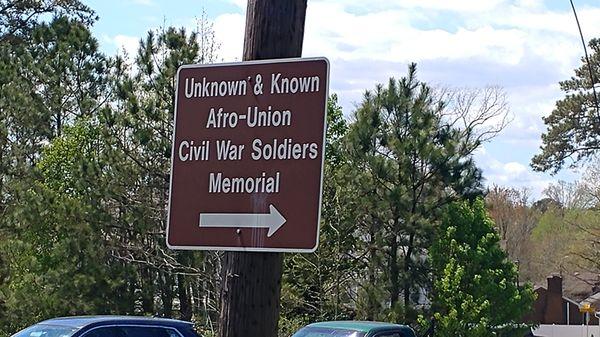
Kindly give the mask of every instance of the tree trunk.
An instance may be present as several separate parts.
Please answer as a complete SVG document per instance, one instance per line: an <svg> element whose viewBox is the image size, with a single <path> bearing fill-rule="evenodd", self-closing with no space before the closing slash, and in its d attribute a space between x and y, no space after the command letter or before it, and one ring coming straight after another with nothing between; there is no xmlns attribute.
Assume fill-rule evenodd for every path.
<svg viewBox="0 0 600 337"><path fill-rule="evenodd" d="M406 254L404 258L404 270L405 280L403 288L404 296L404 305L406 311L409 308L410 304L410 295L412 280L412 255L414 248L414 243L415 233L410 233L409 240L407 249Z"/></svg>
<svg viewBox="0 0 600 337"><path fill-rule="evenodd" d="M374 219L369 228L369 233L370 241L368 247L369 252L368 275L368 287L369 291L367 292L368 300L368 304L366 320L374 320L376 316L379 312L379 300L376 295L373 289L377 284L378 279L377 270L377 241L376 236L379 231L380 225L376 223L379 220Z"/></svg>
<svg viewBox="0 0 600 337"><path fill-rule="evenodd" d="M399 300L400 292L400 281L398 261L398 240L396 234L392 233L389 243L390 250L389 255L389 261L390 283L390 305L392 310L394 310L396 305Z"/></svg>
<svg viewBox="0 0 600 337"><path fill-rule="evenodd" d="M226 252L224 256L224 272L221 295L220 337L243 337L247 336L276 337L278 325L283 253L260 253ZM307 0L248 0L243 60L257 60L277 58L299 57L301 56Z"/></svg>
<svg viewBox="0 0 600 337"><path fill-rule="evenodd" d="M188 288L188 283L185 275L179 274L177 277L178 291L178 295L180 306L180 320L190 321L192 317L192 305L190 296L190 292Z"/></svg>
<svg viewBox="0 0 600 337"><path fill-rule="evenodd" d="M180 307L180 319L183 320L190 321L192 317L192 312L191 291L189 288L189 282L188 277L182 274L176 275L177 281L177 293L179 301ZM187 251L179 253L177 257L178 262L184 266L188 266L192 264L192 259L191 252Z"/></svg>
<svg viewBox="0 0 600 337"><path fill-rule="evenodd" d="M148 267L141 267L140 270L141 279L140 277L141 294L140 294L142 305L142 310L144 314L155 314L154 299L156 289L154 285L154 278L156 273Z"/></svg>
<svg viewBox="0 0 600 337"><path fill-rule="evenodd" d="M390 233L389 242L388 242L390 251L389 254L389 261L390 283L390 308L394 311L399 300L400 294L400 268L398 264L398 257L399 241L398 234L400 231L399 212L396 207L393 212L394 216L394 221L392 229L392 233Z"/></svg>
<svg viewBox="0 0 600 337"><path fill-rule="evenodd" d="M173 285L172 279L172 275L164 271L159 271L159 285L161 290L160 295L162 302L162 316L168 318L172 317L173 294L172 283Z"/></svg>
<svg viewBox="0 0 600 337"><path fill-rule="evenodd" d="M201 317L203 319L205 319L208 313L204 313L202 305L202 297L203 291L202 286L202 282L199 277L195 277L190 280L190 288L192 303L192 309L193 315L197 321L201 321L197 318Z"/></svg>

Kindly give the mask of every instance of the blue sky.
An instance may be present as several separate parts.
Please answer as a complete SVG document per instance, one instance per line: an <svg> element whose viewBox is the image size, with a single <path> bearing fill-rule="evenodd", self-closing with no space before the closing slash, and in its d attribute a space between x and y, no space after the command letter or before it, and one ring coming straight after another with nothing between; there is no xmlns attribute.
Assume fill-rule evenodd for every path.
<svg viewBox="0 0 600 337"><path fill-rule="evenodd" d="M419 78L435 86L479 88L490 85L502 87L506 91L513 121L499 136L484 145L476 155L477 163L483 170L487 183L529 189L534 198L539 198L544 188L558 179L569 180L577 179L580 173L564 170L555 176L531 171L529 164L532 156L539 152L541 134L545 129L542 118L551 112L556 100L563 97L557 83L572 76L574 68L579 66L583 53L569 0L308 0L303 56L326 56L331 62L331 92L338 94L345 113L349 117L364 90L373 88L376 83L386 82L390 76L399 77L405 74L408 62L417 62ZM224 61L235 61L241 59L246 0L165 1L161 0L84 0L100 17L93 30L106 54L126 51L134 54L139 40L149 30L172 25L195 29L197 19L205 15L214 25L217 40L221 44L220 55ZM600 37L600 0L574 0L585 38Z"/></svg>

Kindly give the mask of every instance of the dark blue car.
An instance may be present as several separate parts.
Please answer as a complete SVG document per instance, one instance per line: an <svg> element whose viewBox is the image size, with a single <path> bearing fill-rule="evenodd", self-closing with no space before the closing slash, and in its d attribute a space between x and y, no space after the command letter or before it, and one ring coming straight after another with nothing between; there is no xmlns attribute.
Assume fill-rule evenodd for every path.
<svg viewBox="0 0 600 337"><path fill-rule="evenodd" d="M197 333L193 331L193 323L170 319L143 317L111 316L85 316L83 317L74 317L56 318L44 321L22 330L11 337L199 337Z"/></svg>

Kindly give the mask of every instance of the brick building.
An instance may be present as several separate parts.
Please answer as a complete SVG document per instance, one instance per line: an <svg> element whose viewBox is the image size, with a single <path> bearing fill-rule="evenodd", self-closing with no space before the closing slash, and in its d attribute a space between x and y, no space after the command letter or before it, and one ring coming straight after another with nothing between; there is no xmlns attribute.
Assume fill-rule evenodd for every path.
<svg viewBox="0 0 600 337"><path fill-rule="evenodd" d="M580 325L585 324L594 325L598 325L598 320L593 314L583 313L579 312L580 303L576 300L566 297L563 293L563 278L557 275L553 275L547 279L547 287L539 286L534 289L535 293L537 294L537 298L534 304L534 310L530 315L526 316L525 321L533 323L542 324L571 325Z"/></svg>

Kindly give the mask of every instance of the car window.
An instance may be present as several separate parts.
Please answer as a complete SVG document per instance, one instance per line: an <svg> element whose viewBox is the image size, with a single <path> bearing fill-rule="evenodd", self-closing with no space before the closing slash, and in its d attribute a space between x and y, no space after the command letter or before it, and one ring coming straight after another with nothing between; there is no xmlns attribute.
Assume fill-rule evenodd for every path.
<svg viewBox="0 0 600 337"><path fill-rule="evenodd" d="M89 331L82 336L86 337L124 337L121 332L121 331L114 327L100 327L102 328L97 328L90 331Z"/></svg>
<svg viewBox="0 0 600 337"><path fill-rule="evenodd" d="M76 328L48 325L42 324L38 324L33 326L19 332L11 337L69 337L73 335L77 330Z"/></svg>
<svg viewBox="0 0 600 337"><path fill-rule="evenodd" d="M169 337L181 337L179 333L172 329L167 329L167 333L169 334Z"/></svg>
<svg viewBox="0 0 600 337"><path fill-rule="evenodd" d="M120 327L123 333L123 337L180 337L178 333L172 329L161 328L155 327Z"/></svg>
<svg viewBox="0 0 600 337"><path fill-rule="evenodd" d="M331 328L315 327L304 327L293 335L292 337L363 337L364 333L352 330Z"/></svg>
<svg viewBox="0 0 600 337"><path fill-rule="evenodd" d="M114 327L98 328L91 331L85 334L84 333L84 337L182 337L173 329L168 328L148 327L125 327Z"/></svg>
<svg viewBox="0 0 600 337"><path fill-rule="evenodd" d="M375 335L375 337L406 337L408 336L404 333L400 331L392 331L388 332L383 332Z"/></svg>

